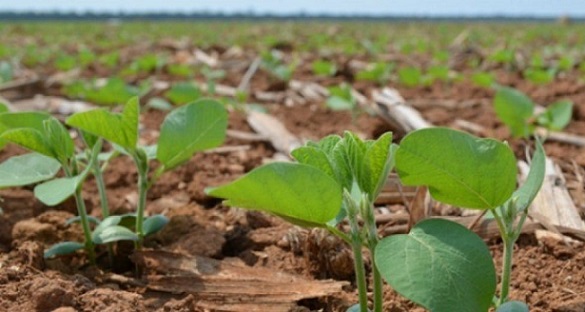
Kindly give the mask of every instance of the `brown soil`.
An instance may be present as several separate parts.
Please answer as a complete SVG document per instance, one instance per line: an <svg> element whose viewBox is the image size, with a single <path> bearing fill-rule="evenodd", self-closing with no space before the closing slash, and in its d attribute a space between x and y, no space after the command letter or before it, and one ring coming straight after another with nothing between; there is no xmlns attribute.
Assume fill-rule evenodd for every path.
<svg viewBox="0 0 585 312"><path fill-rule="evenodd" d="M250 267L271 269L312 279L331 279L353 282L351 251L341 241L319 230L300 229L266 214L223 207L218 200L207 197L203 192L204 188L231 181L261 164L275 153L270 144L228 139L225 145L250 145L249 150L226 153L201 153L177 170L164 175L149 193L147 213L165 213L171 220L165 229L147 240L146 249L167 251L192 256L204 256L220 259L238 258ZM34 199L31 188L1 190L3 213L0 220L0 311L204 311L196 296L155 291L133 282L134 267L128 256L117 258L114 267L109 267L104 250L99 253L100 266L96 267L87 266L83 253L45 261L42 256L45 247L64 240L79 240L82 236L78 225L65 226L63 222L74 215L75 209L72 201L49 209ZM511 298L528 302L532 311L585 312L585 250L582 245L569 246L553 241L538 242L533 235L525 235L518 243L515 254ZM438 125L453 126L457 118L481 124L492 135L500 139L510 139L506 129L495 117L491 105L492 92L464 83L436 84L431 87L409 88L397 87L407 101L423 100L466 102L472 103L465 107L434 105L419 107L425 118ZM292 133L304 139L318 139L326 135L352 129L367 139L393 130L377 117L363 114L354 119L349 112L333 112L324 108L324 103L311 103L303 106L286 107L279 105L267 105L269 112L280 119ZM585 86L579 82L562 80L541 89L521 82L517 75L502 71L499 81L519 88L544 105L558 99L569 98L576 104L574 118L567 132L585 135ZM119 158L112 162L105 174L112 214L131 212L136 202L136 173L129 159ZM573 183L585 165L585 149L558 143L546 143L546 152L558 161ZM337 295L299 301L295 311L343 311L357 300L354 286ZM164 117L163 113L151 110L142 117L142 136L147 143L158 136L157 130ZM385 311L424 311L387 288ZM99 216L99 201L93 181L89 179L84 194L92 215ZM229 129L251 131L240 112L231 112ZM272 86L266 74L259 74L252 83L253 88L268 90ZM580 209L585 208L582 183L572 189L576 202ZM501 242L494 240L488 242L498 267L501 255ZM10 145L0 153L0 160L24 151ZM361 83L359 89L367 95L373 85ZM118 250L131 250L122 243Z"/></svg>

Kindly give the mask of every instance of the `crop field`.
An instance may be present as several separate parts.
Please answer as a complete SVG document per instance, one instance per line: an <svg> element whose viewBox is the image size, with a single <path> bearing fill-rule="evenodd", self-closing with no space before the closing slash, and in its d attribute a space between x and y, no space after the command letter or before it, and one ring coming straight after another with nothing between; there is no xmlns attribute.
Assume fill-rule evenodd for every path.
<svg viewBox="0 0 585 312"><path fill-rule="evenodd" d="M585 23L555 22L483 22L291 21L215 20L191 22L0 22L0 311L271 311L293 311L574 312L585 310Z"/></svg>

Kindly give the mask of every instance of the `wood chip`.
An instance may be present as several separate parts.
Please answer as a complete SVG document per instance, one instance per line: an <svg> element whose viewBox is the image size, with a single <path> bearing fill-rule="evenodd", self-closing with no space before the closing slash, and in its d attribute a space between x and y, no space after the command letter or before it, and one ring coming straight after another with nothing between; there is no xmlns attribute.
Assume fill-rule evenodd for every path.
<svg viewBox="0 0 585 312"><path fill-rule="evenodd" d="M555 226L559 226L573 229L581 231L585 230L585 225L580 216L566 187L566 183L563 175L559 167L551 160L547 158L545 163L546 165L545 178L541 189L532 204L529 210L529 215L534 214L540 215L546 221ZM524 162L519 162L520 171L523 176L527 176L529 169L529 165Z"/></svg>
<svg viewBox="0 0 585 312"><path fill-rule="evenodd" d="M271 115L253 111L248 112L247 121L251 128L256 132L262 136L268 138L274 148L278 151L284 154L289 155L292 150L303 145L297 137L290 133L280 121Z"/></svg>
<svg viewBox="0 0 585 312"><path fill-rule="evenodd" d="M328 296L342 291L342 287L346 286L350 283L328 280L309 280L272 269L246 266L240 259L229 259L219 260L198 256L193 257L164 251L143 251L135 253L132 257L135 262L144 267L149 271L147 287L153 290L172 293L188 293L196 297L198 306L213 309L220 309L226 311L242 312L289 311L296 306L296 302L304 299Z"/></svg>
<svg viewBox="0 0 585 312"><path fill-rule="evenodd" d="M375 108L377 112L381 117L398 130L407 133L419 129L431 127L432 125L423 118L420 113L408 105L399 93L395 89L385 88L381 90L374 90L372 95L376 106Z"/></svg>

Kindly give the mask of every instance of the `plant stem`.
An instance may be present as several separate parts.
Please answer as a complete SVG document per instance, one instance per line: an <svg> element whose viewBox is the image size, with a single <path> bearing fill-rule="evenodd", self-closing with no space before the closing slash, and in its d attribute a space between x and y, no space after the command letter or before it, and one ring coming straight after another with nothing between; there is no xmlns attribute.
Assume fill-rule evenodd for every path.
<svg viewBox="0 0 585 312"><path fill-rule="evenodd" d="M95 255L94 246L91 235L91 231L88 220L85 203L82 197L81 189L77 189L74 195L79 216L80 216L80 222L82 226L85 240L84 244L87 255L90 262L93 266L96 262L95 259Z"/></svg>
<svg viewBox="0 0 585 312"><path fill-rule="evenodd" d="M350 227L351 243L354 259L354 269L356 277L356 283L358 290L360 312L368 312L368 305L367 290L366 277L362 253L363 244L357 219L358 209L359 206L354 202L349 193L344 193Z"/></svg>
<svg viewBox="0 0 585 312"><path fill-rule="evenodd" d="M109 204L102 172L102 168L97 161L95 161L92 168L99 194L100 198L100 202L102 215L102 220L109 217ZM114 256L113 243L108 243L107 245L108 257L111 265L113 266L114 260Z"/></svg>
<svg viewBox="0 0 585 312"><path fill-rule="evenodd" d="M514 242L509 239L504 239L504 250L503 261L502 276L500 298L500 305L507 301L509 292L510 284L511 270L513 258L513 250Z"/></svg>
<svg viewBox="0 0 585 312"><path fill-rule="evenodd" d="M105 185L101 168L98 162L94 163L93 171L100 198L100 202L102 215L102 219L108 218L109 214L109 205Z"/></svg>
<svg viewBox="0 0 585 312"><path fill-rule="evenodd" d="M383 284L381 274L380 274L375 261L375 256L374 251L375 247L371 250L372 260L373 285L374 297L373 299L374 303L374 312L382 312L383 308Z"/></svg>
<svg viewBox="0 0 585 312"><path fill-rule="evenodd" d="M358 289L360 309L360 312L368 312L367 302L367 289L365 272L363 260L362 255L362 244L358 233L352 233L352 249L354 257L354 268L356 276L356 282Z"/></svg>
<svg viewBox="0 0 585 312"><path fill-rule="evenodd" d="M146 172L139 172L138 186L139 190L138 207L137 205L136 220L135 229L137 236L138 234L139 239L136 245L137 249L141 249L142 245L142 241L144 237L143 228L145 208L146 208L146 200L147 192L149 185L147 174Z"/></svg>
<svg viewBox="0 0 585 312"><path fill-rule="evenodd" d="M95 265L96 261L95 256L94 246L91 233L91 229L89 223L86 207L82 195L81 188L76 188L74 195L78 212L84 236L84 242L85 248L90 264ZM78 170L76 162L73 159L71 167L66 163L62 163L62 167L65 173L66 177L72 177L76 175Z"/></svg>
<svg viewBox="0 0 585 312"><path fill-rule="evenodd" d="M513 231L511 228L512 224L508 224L504 222L503 217L498 214L497 209L492 209L492 212L496 221L498 225L503 242L504 246L504 250L502 264L502 273L499 304L500 305L504 304L507 301L510 287L511 270L513 258L513 247L518 235L509 232ZM512 223L513 221L509 222Z"/></svg>

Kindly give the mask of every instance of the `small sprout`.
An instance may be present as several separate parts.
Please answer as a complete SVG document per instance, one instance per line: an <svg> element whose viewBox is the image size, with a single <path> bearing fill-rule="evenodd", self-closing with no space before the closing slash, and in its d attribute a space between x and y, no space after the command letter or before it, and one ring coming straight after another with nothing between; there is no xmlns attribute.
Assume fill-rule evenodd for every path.
<svg viewBox="0 0 585 312"><path fill-rule="evenodd" d="M321 60L317 60L313 62L311 66L313 73L317 76L329 77L334 76L337 72L337 68L335 64L335 63L329 61Z"/></svg>

